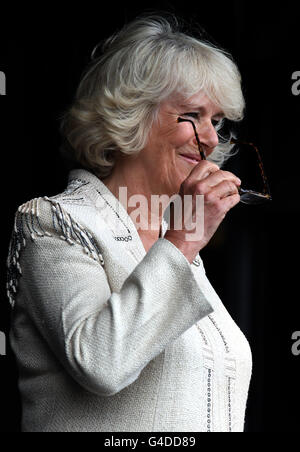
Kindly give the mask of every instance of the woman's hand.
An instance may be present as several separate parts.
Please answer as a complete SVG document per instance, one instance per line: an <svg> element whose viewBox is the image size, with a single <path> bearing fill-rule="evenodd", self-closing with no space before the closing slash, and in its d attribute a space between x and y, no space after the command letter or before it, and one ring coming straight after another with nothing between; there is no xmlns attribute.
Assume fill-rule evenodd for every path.
<svg viewBox="0 0 300 452"><path fill-rule="evenodd" d="M240 179L230 172L221 170L217 165L206 160L202 160L193 169L189 175L181 185L179 193L179 199L182 204L182 214L171 202L170 209L170 225L164 237L180 249L189 261L191 263L200 250L206 246L216 231L230 209L240 202L240 198L238 188L241 184ZM192 234L193 232L187 224L187 218L184 218L184 203L189 201L187 197L184 201L184 195L191 195L189 198L193 200L187 208L192 215L193 225L202 220L201 233ZM198 211L196 200L196 195L204 195L204 210ZM182 215L180 223L182 227L178 231L176 227L176 216ZM193 235L193 239L187 238Z"/></svg>

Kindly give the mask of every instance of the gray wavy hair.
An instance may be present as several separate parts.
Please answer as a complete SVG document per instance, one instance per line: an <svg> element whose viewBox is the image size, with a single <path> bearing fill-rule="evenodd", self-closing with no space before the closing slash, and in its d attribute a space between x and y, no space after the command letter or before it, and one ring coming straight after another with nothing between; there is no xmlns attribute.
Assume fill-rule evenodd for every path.
<svg viewBox="0 0 300 452"><path fill-rule="evenodd" d="M187 99L202 90L224 112L225 118L234 121L239 121L243 118L244 98L242 93L240 73L230 54L210 43L194 37L181 31L177 20L154 15L135 19L102 43L102 54L95 59L93 51L91 61L83 74L72 103L60 118L60 130L63 140L60 148L63 158L91 171L100 178L104 178L110 174L120 153L131 155L139 152L145 147L150 129L157 117L160 104L177 93ZM225 143L218 145L208 159L222 166L232 152L232 145Z"/></svg>

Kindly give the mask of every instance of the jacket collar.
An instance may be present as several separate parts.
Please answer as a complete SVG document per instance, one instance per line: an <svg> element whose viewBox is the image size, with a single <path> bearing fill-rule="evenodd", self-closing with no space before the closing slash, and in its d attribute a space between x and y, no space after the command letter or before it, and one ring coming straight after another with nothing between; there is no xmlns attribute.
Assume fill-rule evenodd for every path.
<svg viewBox="0 0 300 452"><path fill-rule="evenodd" d="M68 187L77 183L80 185L88 185L92 190L87 189L85 192L92 202L111 231L116 241L123 242L126 244L126 248L131 251L137 259L143 258L145 256L146 252L136 227L130 216L124 206L119 200L97 176L91 172L85 169L74 169L69 172L68 181ZM167 221L163 217L161 225L161 236L163 238L168 227Z"/></svg>

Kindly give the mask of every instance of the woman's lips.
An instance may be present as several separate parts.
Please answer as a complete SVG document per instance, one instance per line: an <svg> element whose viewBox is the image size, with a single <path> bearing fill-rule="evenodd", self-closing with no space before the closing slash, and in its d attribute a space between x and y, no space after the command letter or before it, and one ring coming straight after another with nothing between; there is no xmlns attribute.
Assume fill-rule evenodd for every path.
<svg viewBox="0 0 300 452"><path fill-rule="evenodd" d="M192 157L187 155L179 154L180 158L181 157L190 163L194 164L198 164L199 162L200 160L201 162L200 157L199 159L197 155L198 161L195 157L195 159Z"/></svg>

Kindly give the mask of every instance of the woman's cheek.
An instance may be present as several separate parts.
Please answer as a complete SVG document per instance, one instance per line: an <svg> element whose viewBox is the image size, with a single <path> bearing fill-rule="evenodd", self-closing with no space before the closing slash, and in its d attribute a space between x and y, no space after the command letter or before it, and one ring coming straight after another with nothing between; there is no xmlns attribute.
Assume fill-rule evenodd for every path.
<svg viewBox="0 0 300 452"><path fill-rule="evenodd" d="M176 141L177 147L180 147L186 145L191 142L191 141L194 136L194 134L191 126L187 123L185 124L180 124L176 136Z"/></svg>

